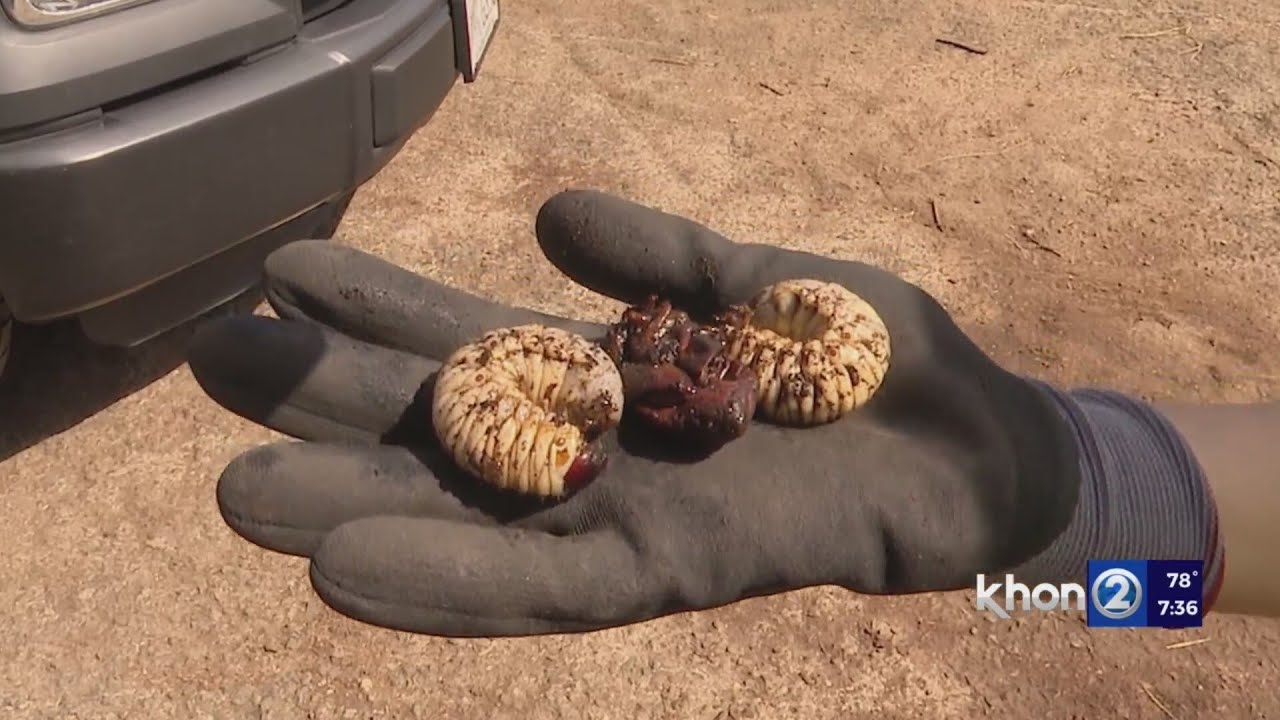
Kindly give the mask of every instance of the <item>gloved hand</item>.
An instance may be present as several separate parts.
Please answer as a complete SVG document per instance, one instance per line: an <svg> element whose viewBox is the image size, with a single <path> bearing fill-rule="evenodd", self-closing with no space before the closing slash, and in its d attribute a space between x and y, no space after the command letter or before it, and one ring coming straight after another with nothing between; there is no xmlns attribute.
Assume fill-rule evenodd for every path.
<svg viewBox="0 0 1280 720"><path fill-rule="evenodd" d="M868 594L971 588L976 574L1013 567L1047 547L1071 520L1080 481L1076 445L1049 397L1031 383L1001 369L969 340L937 302L919 288L874 267L765 246L735 243L696 223L607 195L572 190L551 198L538 213L535 232L544 254L575 283L628 303L658 292L699 317L718 311L783 278L802 277L841 282L875 306L891 332L892 362L884 384L866 407L828 426L787 430L756 421L746 435L697 463L666 461L642 441L606 437L610 464L595 482L563 503L547 504L505 496L459 474L435 443L430 424L430 380L443 357L488 329L530 322L555 324L598 340L605 327L503 306L451 289L355 250L319 241L283 247L266 261L267 297L282 320L241 316L211 322L195 339L189 360L199 384L218 402L239 415L301 439L252 449L226 467L216 493L225 521L242 536L271 550L310 556L312 585L326 603L350 617L390 628L453 636L518 635L598 629L807 586L833 584Z"/></svg>

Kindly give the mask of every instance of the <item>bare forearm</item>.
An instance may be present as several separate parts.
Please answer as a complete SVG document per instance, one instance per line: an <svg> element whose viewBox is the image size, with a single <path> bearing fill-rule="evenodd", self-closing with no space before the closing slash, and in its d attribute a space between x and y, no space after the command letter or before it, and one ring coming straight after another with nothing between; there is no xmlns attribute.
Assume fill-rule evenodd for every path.
<svg viewBox="0 0 1280 720"><path fill-rule="evenodd" d="M1280 403L1236 405L1194 405L1158 402L1157 407L1185 438L1208 478L1217 508L1221 539L1226 549L1226 572L1214 611L1280 617L1280 575L1277 571L1277 558L1280 551Z"/></svg>

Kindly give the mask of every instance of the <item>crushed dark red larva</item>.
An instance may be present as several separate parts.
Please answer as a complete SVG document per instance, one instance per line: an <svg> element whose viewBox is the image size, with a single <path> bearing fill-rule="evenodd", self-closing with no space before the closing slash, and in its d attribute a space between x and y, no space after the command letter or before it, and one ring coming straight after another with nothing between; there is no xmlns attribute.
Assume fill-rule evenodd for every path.
<svg viewBox="0 0 1280 720"><path fill-rule="evenodd" d="M620 321L611 326L604 344L605 350L617 365L622 377L626 409L650 426L679 436L683 441L713 448L743 436L754 414L757 398L757 378L750 369L725 357L726 327L719 325L702 325L657 296L651 296L644 302L625 310Z"/></svg>

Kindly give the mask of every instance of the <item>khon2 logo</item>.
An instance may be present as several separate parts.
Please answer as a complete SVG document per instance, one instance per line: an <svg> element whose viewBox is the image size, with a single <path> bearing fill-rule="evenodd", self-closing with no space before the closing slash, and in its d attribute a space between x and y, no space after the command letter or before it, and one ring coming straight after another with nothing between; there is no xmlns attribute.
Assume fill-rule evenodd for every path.
<svg viewBox="0 0 1280 720"><path fill-rule="evenodd" d="M1089 561L1087 589L1078 583L1041 583L1031 587L1016 580L1013 574L1006 574L1001 582L989 582L985 574L976 576L977 609L1007 620L1015 612L1076 610L1087 613L1088 627L1138 627L1189 628L1202 626L1203 562L1196 560L1115 560L1111 561Z"/></svg>

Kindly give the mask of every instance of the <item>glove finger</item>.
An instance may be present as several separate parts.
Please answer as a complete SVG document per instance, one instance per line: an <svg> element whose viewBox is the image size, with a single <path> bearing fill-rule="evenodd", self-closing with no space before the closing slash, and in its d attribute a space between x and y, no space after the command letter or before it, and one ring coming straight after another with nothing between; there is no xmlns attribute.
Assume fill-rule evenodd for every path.
<svg viewBox="0 0 1280 720"><path fill-rule="evenodd" d="M580 285L623 302L636 303L651 294L660 294L696 316L706 316L745 301L763 287L784 279L801 277L843 283L875 304L890 292L906 285L889 273L861 263L842 261L766 245L737 243L692 220L598 191L572 190L554 195L540 208L535 225L539 245L550 262Z"/></svg>
<svg viewBox="0 0 1280 720"><path fill-rule="evenodd" d="M380 517L352 521L327 536L312 558L310 574L313 586L324 602L348 617L391 629L455 637L512 636L584 631L642 621L674 608L665 607L652 573L646 573L639 554L616 532L602 530L584 535L559 537L532 530L426 518Z"/></svg>
<svg viewBox="0 0 1280 720"><path fill-rule="evenodd" d="M429 389L422 384L438 370L439 363L419 356L364 343L313 323L276 320L259 316L233 316L211 320L195 333L187 358L197 381L208 395L225 408L249 420L299 439L375 443L431 436Z"/></svg>
<svg viewBox="0 0 1280 720"><path fill-rule="evenodd" d="M278 315L285 318L318 322L363 341L442 360L456 348L489 330L530 323L560 327L595 340L603 335L600 325L571 320L544 313L495 303L444 285L357 249L322 241L296 241L277 250L265 260L266 296Z"/></svg>
<svg viewBox="0 0 1280 720"><path fill-rule="evenodd" d="M384 515L438 518L486 525L508 520L530 511L534 503L492 490L465 477L437 450L416 450L390 445L360 446L286 441L257 447L238 456L223 471L217 485L217 502L225 522L243 538L273 551L306 556L313 554L325 535L345 523L360 518Z"/></svg>

